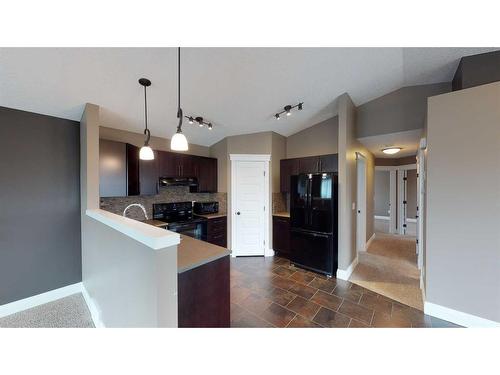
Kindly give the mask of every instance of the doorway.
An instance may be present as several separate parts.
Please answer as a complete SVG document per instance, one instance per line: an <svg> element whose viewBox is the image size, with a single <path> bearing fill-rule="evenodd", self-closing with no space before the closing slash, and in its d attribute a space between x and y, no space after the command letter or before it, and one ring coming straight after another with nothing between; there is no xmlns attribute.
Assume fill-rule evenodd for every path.
<svg viewBox="0 0 500 375"><path fill-rule="evenodd" d="M260 155L230 154L231 166L231 248L233 256L260 256L269 255L269 211L269 167L270 155Z"/></svg>
<svg viewBox="0 0 500 375"><path fill-rule="evenodd" d="M366 160L364 156L360 153L356 153L357 179L357 201L356 240L356 248L357 252L366 250Z"/></svg>

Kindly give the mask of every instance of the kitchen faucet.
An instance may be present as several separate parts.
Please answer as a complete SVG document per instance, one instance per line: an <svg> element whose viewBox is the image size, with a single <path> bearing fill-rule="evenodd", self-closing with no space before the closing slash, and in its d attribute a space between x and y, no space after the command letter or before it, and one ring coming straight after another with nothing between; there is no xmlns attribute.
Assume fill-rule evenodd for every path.
<svg viewBox="0 0 500 375"><path fill-rule="evenodd" d="M126 213L128 209L134 206L140 207L142 210L144 214L146 220L148 220L148 218L147 213L145 208L142 204L136 203L135 203L128 205L123 211L123 212L122 216L126 217Z"/></svg>

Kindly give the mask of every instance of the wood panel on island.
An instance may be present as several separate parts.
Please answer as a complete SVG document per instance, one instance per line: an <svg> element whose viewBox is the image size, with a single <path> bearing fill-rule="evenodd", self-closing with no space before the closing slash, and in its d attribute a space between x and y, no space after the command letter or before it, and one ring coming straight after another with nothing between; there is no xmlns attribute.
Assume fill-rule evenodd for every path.
<svg viewBox="0 0 500 375"><path fill-rule="evenodd" d="M100 139L100 177L101 181L100 192L101 197L148 195L156 195L159 191L159 177L196 177L198 181L198 190L193 192L212 193L217 192L217 159L207 157L154 150L155 160L139 160L139 148L131 144ZM112 160L125 160L125 163L113 163ZM117 174L117 168L121 170Z"/></svg>

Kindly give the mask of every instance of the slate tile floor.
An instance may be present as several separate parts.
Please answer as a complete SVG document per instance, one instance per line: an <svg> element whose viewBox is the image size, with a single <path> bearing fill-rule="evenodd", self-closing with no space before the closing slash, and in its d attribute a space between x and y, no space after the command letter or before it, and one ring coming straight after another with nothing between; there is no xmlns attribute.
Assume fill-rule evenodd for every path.
<svg viewBox="0 0 500 375"><path fill-rule="evenodd" d="M429 316L418 310L402 304L352 283L334 278L330 279L320 275L291 266L288 260L277 256L268 258L260 257L240 257L231 259L231 327L341 327L363 328L372 327L459 327L452 323Z"/></svg>

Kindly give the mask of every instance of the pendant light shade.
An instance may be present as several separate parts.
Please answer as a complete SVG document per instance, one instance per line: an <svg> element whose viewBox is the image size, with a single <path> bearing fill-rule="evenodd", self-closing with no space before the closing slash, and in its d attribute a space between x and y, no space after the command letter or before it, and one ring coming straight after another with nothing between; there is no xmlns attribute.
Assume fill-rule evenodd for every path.
<svg viewBox="0 0 500 375"><path fill-rule="evenodd" d="M139 158L142 160L154 160L154 155L153 151L150 146L144 146L140 148Z"/></svg>
<svg viewBox="0 0 500 375"><path fill-rule="evenodd" d="M188 144L187 139L182 132L183 111L182 111L180 103L180 47L178 47L178 106L177 117L179 120L176 133L172 136L170 146L172 150L177 151L188 151Z"/></svg>
<svg viewBox="0 0 500 375"><path fill-rule="evenodd" d="M139 158L142 160L154 160L154 153L149 144L150 136L150 132L147 125L147 101L146 88L151 85L151 81L145 78L140 78L139 82L144 88L145 111L145 128L144 132L145 136L145 142L143 147L141 147L139 154Z"/></svg>
<svg viewBox="0 0 500 375"><path fill-rule="evenodd" d="M177 132L171 139L171 144L170 146L172 150L179 151L187 151L188 149L188 143L187 139L182 132Z"/></svg>

